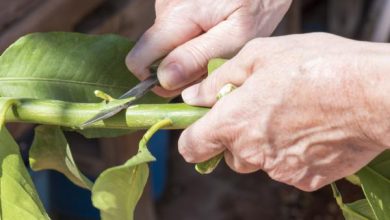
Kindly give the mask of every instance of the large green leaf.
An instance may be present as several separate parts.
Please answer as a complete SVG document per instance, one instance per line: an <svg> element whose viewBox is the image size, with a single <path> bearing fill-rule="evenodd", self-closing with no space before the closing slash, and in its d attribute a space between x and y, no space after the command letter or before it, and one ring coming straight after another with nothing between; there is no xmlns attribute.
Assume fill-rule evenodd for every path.
<svg viewBox="0 0 390 220"><path fill-rule="evenodd" d="M137 203L143 192L149 173L149 169L147 163L156 160L147 148L146 143L157 130L172 123L168 118L157 123L148 130L140 142L138 153L133 157L128 160L125 164L105 170L97 179L92 190L92 197L93 205L101 211L101 216L103 220L122 219L132 220L134 218L133 214Z"/></svg>
<svg viewBox="0 0 390 220"><path fill-rule="evenodd" d="M93 184L91 181L80 172L72 156L70 148L68 143L62 131L58 126L41 125L35 128L35 136L30 150L29 157L30 165L32 169L36 171L50 169L55 170L62 173L70 180L75 184L79 186L87 189L91 189Z"/></svg>
<svg viewBox="0 0 390 220"><path fill-rule="evenodd" d="M6 97L52 99L77 102L97 102L102 101L94 95L94 90L102 90L116 98L135 85L138 81L129 71L125 65L125 57L134 44L127 39L116 35L90 35L66 32L52 32L50 33L35 33L24 36L11 45L0 57L0 96ZM108 129L102 129L98 131L78 131L88 137L118 136L128 132L122 130ZM167 99L161 98L150 92L138 102L141 103L158 103L167 102Z"/></svg>
<svg viewBox="0 0 390 220"><path fill-rule="evenodd" d="M6 128L2 128L0 132L0 187L1 191L0 195L1 213L2 219L6 220L9 219L50 219L43 207L40 201L32 181L26 169L20 154L18 146L9 133Z"/></svg>
<svg viewBox="0 0 390 220"><path fill-rule="evenodd" d="M94 96L94 90L102 90L115 97L119 96L137 83L138 81L127 69L124 62L126 55L134 44L125 38L114 35L88 35L77 33L51 32L53 33L36 33L27 35L19 39L6 50L0 58L0 96L54 99L78 102L96 102L100 100ZM144 98L144 102L161 102L164 100L151 93Z"/></svg>
<svg viewBox="0 0 390 220"><path fill-rule="evenodd" d="M361 186L368 201L372 209L377 220L381 220L390 219L390 161L390 151L388 150L382 154L374 160L367 166L360 170L357 174L361 182Z"/></svg>

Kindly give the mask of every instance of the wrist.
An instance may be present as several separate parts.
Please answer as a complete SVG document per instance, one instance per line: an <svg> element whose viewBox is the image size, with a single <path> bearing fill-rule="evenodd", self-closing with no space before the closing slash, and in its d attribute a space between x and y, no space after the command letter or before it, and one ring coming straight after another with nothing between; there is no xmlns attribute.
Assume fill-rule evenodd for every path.
<svg viewBox="0 0 390 220"><path fill-rule="evenodd" d="M361 90L360 105L356 106L364 109L358 116L358 121L362 122L359 126L363 135L370 139L373 143L381 149L390 149L390 44L378 43L360 42L362 48L358 51L363 55L357 60L355 60L358 68L358 78ZM360 93L358 90L356 93Z"/></svg>

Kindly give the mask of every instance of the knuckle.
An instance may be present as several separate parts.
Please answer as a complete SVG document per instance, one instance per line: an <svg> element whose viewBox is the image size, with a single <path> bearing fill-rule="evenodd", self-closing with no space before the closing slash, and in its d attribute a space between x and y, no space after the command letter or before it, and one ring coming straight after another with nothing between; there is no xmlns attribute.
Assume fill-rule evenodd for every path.
<svg viewBox="0 0 390 220"><path fill-rule="evenodd" d="M217 94L219 89L219 85L221 82L217 76L215 75L211 75L210 77L206 78L206 80L201 83L198 91L200 96L204 97L206 102L208 103L212 103L216 102Z"/></svg>
<svg viewBox="0 0 390 220"><path fill-rule="evenodd" d="M208 61L211 57L209 50L204 44L200 42L199 44L188 44L187 46L183 46L180 52L180 48L178 51L179 55L186 54L188 55L182 57L188 57L193 62L193 66L197 68L198 69L205 69L206 66Z"/></svg>
<svg viewBox="0 0 390 220"><path fill-rule="evenodd" d="M233 155L233 159L231 160L229 160L225 159L226 164L234 171L238 173L245 174L254 172L258 170L259 169L253 166L252 166L244 161L240 160L238 156L237 155Z"/></svg>

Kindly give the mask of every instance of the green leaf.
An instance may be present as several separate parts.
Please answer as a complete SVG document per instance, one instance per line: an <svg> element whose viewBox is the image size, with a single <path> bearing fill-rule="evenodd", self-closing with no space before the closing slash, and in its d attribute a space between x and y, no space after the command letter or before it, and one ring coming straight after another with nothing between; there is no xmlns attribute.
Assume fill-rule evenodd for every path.
<svg viewBox="0 0 390 220"><path fill-rule="evenodd" d="M343 213L344 216L346 220L374 220L376 219L372 210L367 200L366 199L362 199L354 202L353 203L345 204L346 207L342 209Z"/></svg>
<svg viewBox="0 0 390 220"><path fill-rule="evenodd" d="M377 157L372 161L370 162L368 166L374 170L375 170L386 178L389 179L390 179L390 150L386 150Z"/></svg>
<svg viewBox="0 0 390 220"><path fill-rule="evenodd" d="M0 193L1 215L3 220L12 219L50 219L45 211L36 191L33 183L21 158L18 146L5 127L0 132L0 187L1 191Z"/></svg>
<svg viewBox="0 0 390 220"><path fill-rule="evenodd" d="M390 151L388 150L382 154L368 165L359 171L357 174L360 180L363 191L375 215L378 220L386 219L390 219L390 161Z"/></svg>
<svg viewBox="0 0 390 220"><path fill-rule="evenodd" d="M122 219L132 220L134 217L134 210L138 201L142 194L149 174L149 169L147 163L156 160L146 147L147 142L156 131L161 128L172 124L171 119L164 119L153 126L146 132L139 144L139 149L137 154L122 165L107 169L97 178L92 190L92 197L93 205L101 211L101 216L103 220Z"/></svg>
<svg viewBox="0 0 390 220"><path fill-rule="evenodd" d="M346 180L353 184L357 186L360 186L361 185L359 177L356 175L355 174L345 177Z"/></svg>
<svg viewBox="0 0 390 220"><path fill-rule="evenodd" d="M213 157L206 161L199 163L195 164L195 169L198 173L203 174L209 174L214 171L220 162L223 158L224 155L225 154L221 153ZM224 64L227 60L223 59L213 59L209 61L208 66L208 73L209 75L218 68ZM225 95L233 90L232 88L229 92L228 90L226 94L224 94L218 95L218 99ZM230 85L232 84L227 84Z"/></svg>
<svg viewBox="0 0 390 220"><path fill-rule="evenodd" d="M125 64L125 57L134 44L124 37L113 35L90 35L66 32L52 32L50 33L35 33L24 36L11 45L0 57L0 96L6 97L52 99L75 102L97 102L101 100L94 95L94 90L102 90L116 98L139 82L127 68ZM88 132L79 131L84 134L90 137L96 137L113 136L123 135L123 131L105 129L100 131ZM149 93L137 103L164 103L168 101L152 93Z"/></svg>
<svg viewBox="0 0 390 220"><path fill-rule="evenodd" d="M72 156L70 148L68 143L62 131L58 126L41 125L35 128L35 135L30 151L29 156L30 154L29 160L31 168L36 171L48 169L55 170L62 173L70 180L75 184L79 186L87 189L91 189L93 184L90 180L81 173L77 167Z"/></svg>
<svg viewBox="0 0 390 220"><path fill-rule="evenodd" d="M347 204L343 203L342 197L335 183L332 183L331 186L333 193L337 203L342 211L343 214L346 220L374 220L376 219L369 204L366 199L359 200L352 203Z"/></svg>
<svg viewBox="0 0 390 220"><path fill-rule="evenodd" d="M97 102L101 100L94 95L94 90L102 90L115 97L117 97L135 85L139 81L128 70L124 63L126 55L134 45L126 38L114 35L88 35L77 33L55 32L50 33L36 33L27 35L19 39L6 50L0 58L0 96L7 97L24 97L29 98L52 99L77 102ZM154 103L162 102L166 101L150 92L141 102L149 102Z"/></svg>

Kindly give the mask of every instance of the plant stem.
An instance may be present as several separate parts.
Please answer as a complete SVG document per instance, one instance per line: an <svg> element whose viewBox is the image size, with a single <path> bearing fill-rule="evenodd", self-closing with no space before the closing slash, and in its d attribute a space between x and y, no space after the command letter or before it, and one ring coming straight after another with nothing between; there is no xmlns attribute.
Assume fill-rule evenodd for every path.
<svg viewBox="0 0 390 220"><path fill-rule="evenodd" d="M105 103L75 103L53 100L25 99L17 99L18 103L13 106L12 110L8 111L5 118L6 122L19 122L58 125L78 129L78 126L95 115L100 111L107 107ZM199 107L194 107L181 103L179 104L149 104L135 105L130 107L125 111L121 112L113 117L96 123L89 127L93 128L139 129L146 129L150 127L165 118L172 120L172 124L164 129L182 129L187 127L205 114L210 109ZM1 101L10 98L0 98Z"/></svg>

